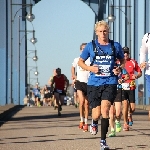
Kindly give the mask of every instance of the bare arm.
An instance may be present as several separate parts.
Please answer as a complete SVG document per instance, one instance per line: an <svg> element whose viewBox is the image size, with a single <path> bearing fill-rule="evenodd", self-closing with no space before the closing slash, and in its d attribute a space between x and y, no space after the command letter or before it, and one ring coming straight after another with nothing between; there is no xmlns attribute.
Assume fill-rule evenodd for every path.
<svg viewBox="0 0 150 150"><path fill-rule="evenodd" d="M142 76L142 72L138 72L137 77L138 78L140 78Z"/></svg>
<svg viewBox="0 0 150 150"><path fill-rule="evenodd" d="M64 75L65 82L65 86L67 89L69 85L69 81L68 78Z"/></svg>
<svg viewBox="0 0 150 150"><path fill-rule="evenodd" d="M52 81L51 79L51 91L53 91L54 87L54 77Z"/></svg>
<svg viewBox="0 0 150 150"><path fill-rule="evenodd" d="M131 78L131 79L135 79L133 80L140 78L142 76L142 72L140 67L137 62L138 61L133 62L135 63L134 71L138 73L137 74L133 74Z"/></svg>
<svg viewBox="0 0 150 150"><path fill-rule="evenodd" d="M114 74L116 75L121 74L119 73L123 70L121 69L124 69L125 66L125 62L124 57L123 59L119 59L120 63L120 66L117 67L113 69Z"/></svg>
<svg viewBox="0 0 150 150"><path fill-rule="evenodd" d="M83 69L87 71L90 71L94 73L98 73L99 69L97 65L89 66L88 67L85 63L85 60L81 58L80 58L78 62L78 65Z"/></svg>
<svg viewBox="0 0 150 150"><path fill-rule="evenodd" d="M91 71L90 68L90 66L88 66L85 64L85 60L81 58L79 58L78 65L85 70L90 71Z"/></svg>
<svg viewBox="0 0 150 150"><path fill-rule="evenodd" d="M120 67L123 69L125 66L125 59L121 59L119 60L120 62Z"/></svg>
<svg viewBox="0 0 150 150"><path fill-rule="evenodd" d="M135 66L135 70L137 73L136 79L140 78L142 76L142 72L140 68L140 67L136 61Z"/></svg>
<svg viewBox="0 0 150 150"><path fill-rule="evenodd" d="M72 79L76 79L75 71L75 67L72 66L71 69Z"/></svg>

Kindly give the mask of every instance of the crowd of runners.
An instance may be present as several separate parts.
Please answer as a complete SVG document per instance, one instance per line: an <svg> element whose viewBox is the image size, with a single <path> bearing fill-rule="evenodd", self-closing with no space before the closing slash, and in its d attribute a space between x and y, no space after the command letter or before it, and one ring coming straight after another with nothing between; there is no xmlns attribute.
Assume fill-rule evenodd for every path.
<svg viewBox="0 0 150 150"><path fill-rule="evenodd" d="M75 107L79 107L80 118L79 125L79 129L81 129L85 132L90 131L91 134L94 135L98 133L98 122L101 118L101 135L100 146L101 150L105 150L110 149L106 142L106 136L109 131L108 137L115 137L118 132L125 131L129 131L129 126L133 126L133 121L134 119L132 115L135 110L135 96L136 82L142 75L142 69L146 69L146 75L148 91L150 97L150 58L146 64L146 54L150 55L150 51L148 54L148 49L150 46L149 34L145 34L142 40L142 45L140 51L140 63L139 65L135 59L130 58L131 49L126 46L122 47L120 43L114 41L109 39L109 28L108 23L102 20L95 24L95 34L97 35L97 39L93 40L89 43L82 43L80 47L81 55L73 60L71 69L72 79L72 84L74 87L74 101ZM49 80L49 84L42 89L43 97L44 98L43 105L51 105L51 99L54 98L54 107L58 107L58 116L61 116L62 107L68 86L69 86L69 81L65 75L61 73L61 69L57 68L54 72L53 76ZM33 91L34 96L37 100L35 101L37 106L39 105L38 100L36 93L37 86ZM92 118L90 126L88 126L88 118L90 109ZM123 123L121 126L121 117L123 117ZM110 131L107 130L110 125Z"/></svg>
<svg viewBox="0 0 150 150"><path fill-rule="evenodd" d="M95 34L97 35L97 39L93 40L89 43L82 43L80 47L81 55L77 58L75 58L72 64L71 72L75 90L79 99L79 108L80 116L79 129L82 129L85 133L89 129L91 134L93 135L97 134L98 130L98 122L101 117L101 135L100 146L101 150L105 150L110 149L106 142L106 136L109 131L108 137L115 137L117 132L125 131L129 131L129 126L133 126L133 121L134 119L132 115L135 110L135 96L136 82L142 75L142 69L146 69L146 76L148 93L150 98L150 57L150 52L148 52L148 48L150 48L149 34L145 34L142 40L142 45L140 51L140 66L135 59L130 58L130 54L131 50L127 46L123 47L119 43L109 39L108 36L109 32L109 28L108 24L104 21L100 21L95 24ZM88 115L89 107L92 108L92 119L91 124L88 128ZM149 60L146 64L146 56L147 52L149 56ZM123 114L123 126L120 121ZM110 125L110 131L107 130Z"/></svg>

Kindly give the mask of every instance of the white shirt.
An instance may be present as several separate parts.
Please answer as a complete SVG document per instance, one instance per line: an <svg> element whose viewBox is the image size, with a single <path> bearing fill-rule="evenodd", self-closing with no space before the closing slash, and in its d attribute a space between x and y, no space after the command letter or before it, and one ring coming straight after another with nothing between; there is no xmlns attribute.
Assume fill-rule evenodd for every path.
<svg viewBox="0 0 150 150"><path fill-rule="evenodd" d="M72 64L72 66L77 68L77 79L78 81L87 83L88 81L89 73L90 72L83 69L79 66L78 65L79 57L77 58L75 58ZM86 65L89 66L90 66L91 62L90 63L90 58L88 58L85 62Z"/></svg>
<svg viewBox="0 0 150 150"><path fill-rule="evenodd" d="M146 56L148 53L148 60L146 68L146 70L145 74L146 74L150 75L150 33L147 33L143 36L142 41L142 45L140 49L140 64L146 61Z"/></svg>

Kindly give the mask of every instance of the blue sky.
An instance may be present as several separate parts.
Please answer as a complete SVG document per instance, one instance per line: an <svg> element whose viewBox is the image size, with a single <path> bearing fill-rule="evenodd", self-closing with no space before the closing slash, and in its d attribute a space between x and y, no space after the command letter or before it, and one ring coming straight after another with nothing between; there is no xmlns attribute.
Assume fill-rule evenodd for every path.
<svg viewBox="0 0 150 150"><path fill-rule="evenodd" d="M66 75L71 82L71 68L74 58L80 55L79 47L81 43L91 41L93 37L94 21L94 14L90 8L85 3L80 0L43 0L36 4L33 8L33 13L35 17L34 21L32 22L35 30L35 37L39 40L35 45L37 50L37 54L39 59L37 63L38 67L39 74L38 79L41 87L47 83L49 78L52 74L53 69L59 67L62 69L62 73ZM28 42L28 50L33 50L35 49L34 45ZM29 57L29 66L35 66L35 62ZM28 22L27 27L28 30L32 30L32 26L30 22ZM28 34L28 39L32 38L32 34ZM31 78L35 78L34 73L33 72ZM34 56L30 53L30 57ZM36 83L34 81L30 84Z"/></svg>

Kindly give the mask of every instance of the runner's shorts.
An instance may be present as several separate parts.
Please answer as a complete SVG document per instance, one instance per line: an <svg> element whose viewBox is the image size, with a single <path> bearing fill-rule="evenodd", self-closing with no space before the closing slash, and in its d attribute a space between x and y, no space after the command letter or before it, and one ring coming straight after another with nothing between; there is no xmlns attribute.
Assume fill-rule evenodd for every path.
<svg viewBox="0 0 150 150"><path fill-rule="evenodd" d="M131 103L135 103L135 90L122 90L122 100L127 100Z"/></svg>
<svg viewBox="0 0 150 150"><path fill-rule="evenodd" d="M66 96L66 92L64 90L60 90L54 89L54 93L60 93L58 94Z"/></svg>
<svg viewBox="0 0 150 150"><path fill-rule="evenodd" d="M39 95L34 95L34 98L39 98Z"/></svg>
<svg viewBox="0 0 150 150"><path fill-rule="evenodd" d="M82 91L85 96L87 96L87 83L83 82L81 82L77 80L75 83L75 88L78 90Z"/></svg>
<svg viewBox="0 0 150 150"><path fill-rule="evenodd" d="M52 93L46 93L45 95L44 93L44 98L52 98Z"/></svg>
<svg viewBox="0 0 150 150"><path fill-rule="evenodd" d="M109 84L107 85L94 86L88 85L87 88L87 94L89 103L92 108L96 108L96 107L101 105L101 101L103 100L107 100L111 102L111 104L113 104L117 94L117 85L115 84Z"/></svg>
<svg viewBox="0 0 150 150"><path fill-rule="evenodd" d="M118 88L117 91L117 95L114 101L115 102L122 102L122 88Z"/></svg>

